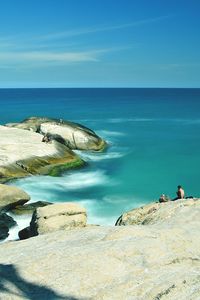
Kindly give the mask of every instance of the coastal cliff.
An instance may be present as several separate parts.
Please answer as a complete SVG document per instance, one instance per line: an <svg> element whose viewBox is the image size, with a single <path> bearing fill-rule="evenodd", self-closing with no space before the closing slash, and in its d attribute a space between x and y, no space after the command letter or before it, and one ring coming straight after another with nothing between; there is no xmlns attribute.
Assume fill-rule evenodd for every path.
<svg viewBox="0 0 200 300"><path fill-rule="evenodd" d="M27 294L35 299L93 299L105 299L170 300L174 299L195 300L199 299L200 281L200 273L199 269L200 259L200 240L199 236L200 224L200 199L184 200L159 204L152 204L131 212L132 219L139 220L134 221L134 225L109 227L87 227L68 230L61 230L37 236L24 241L8 242L1 245L0 250L0 269L1 282L0 298L5 299L27 299ZM151 214L151 221L141 223L141 219L138 219L139 210L146 211L143 215ZM151 209L154 205L156 209Z"/></svg>

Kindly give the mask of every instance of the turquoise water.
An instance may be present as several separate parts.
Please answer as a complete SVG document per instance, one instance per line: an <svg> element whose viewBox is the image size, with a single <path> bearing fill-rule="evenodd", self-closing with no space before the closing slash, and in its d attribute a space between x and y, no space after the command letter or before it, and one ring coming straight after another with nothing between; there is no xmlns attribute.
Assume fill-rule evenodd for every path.
<svg viewBox="0 0 200 300"><path fill-rule="evenodd" d="M94 130L109 142L109 147L105 153L78 152L88 162L88 166L80 170L68 171L60 177L34 176L11 183L21 187L31 195L33 201L41 200L54 201L77 201L83 204L87 209L90 223L105 224L113 224L121 213L127 210L158 199L161 193L165 193L171 197L175 197L176 188L180 183L184 187L187 195L199 196L200 192L200 157L199 153L200 145L200 89L35 89L0 90L0 103L1 107L0 124L19 121L29 116L40 116L55 117L78 122Z"/></svg>

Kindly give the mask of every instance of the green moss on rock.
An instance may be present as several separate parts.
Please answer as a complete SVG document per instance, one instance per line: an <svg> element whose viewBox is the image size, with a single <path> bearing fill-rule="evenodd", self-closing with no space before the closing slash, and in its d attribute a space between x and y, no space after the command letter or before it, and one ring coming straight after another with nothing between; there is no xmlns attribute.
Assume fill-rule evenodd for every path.
<svg viewBox="0 0 200 300"><path fill-rule="evenodd" d="M66 163L55 165L50 166L50 170L48 174L50 176L58 176L63 172L69 169L72 169L79 168L85 165L86 164L82 159L78 158L76 160Z"/></svg>

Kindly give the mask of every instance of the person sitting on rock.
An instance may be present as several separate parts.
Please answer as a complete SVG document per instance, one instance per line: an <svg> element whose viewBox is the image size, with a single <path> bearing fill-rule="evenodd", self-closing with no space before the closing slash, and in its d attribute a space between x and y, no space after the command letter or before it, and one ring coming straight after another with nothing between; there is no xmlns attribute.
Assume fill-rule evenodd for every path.
<svg viewBox="0 0 200 300"><path fill-rule="evenodd" d="M177 196L174 200L173 198L173 201L180 199L184 199L185 198L185 194L184 190L180 184L178 187L177 193L176 191Z"/></svg>
<svg viewBox="0 0 200 300"><path fill-rule="evenodd" d="M49 143L50 141L50 139L48 135L46 134L45 134L42 139L42 142Z"/></svg>
<svg viewBox="0 0 200 300"><path fill-rule="evenodd" d="M159 201L160 203L167 202L170 200L169 197L164 194L162 194L159 199Z"/></svg>

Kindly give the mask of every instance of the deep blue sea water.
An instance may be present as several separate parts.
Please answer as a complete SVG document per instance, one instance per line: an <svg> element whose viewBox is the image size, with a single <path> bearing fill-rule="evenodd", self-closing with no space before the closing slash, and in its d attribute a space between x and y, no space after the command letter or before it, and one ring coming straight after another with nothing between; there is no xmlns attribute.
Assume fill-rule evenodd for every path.
<svg viewBox="0 0 200 300"><path fill-rule="evenodd" d="M78 122L94 130L101 136L108 141L109 147L105 153L98 153L84 152L80 153L88 163L88 167L78 170L68 171L60 177L35 176L11 183L21 187L31 195L33 201L41 200L54 201L77 201L83 204L87 209L90 223L103 224L113 224L121 213L127 210L158 199L162 192L174 198L178 183L184 186L187 195L200 196L200 150L200 89L0 89L0 124L20 121L30 116L43 116L59 118Z"/></svg>

